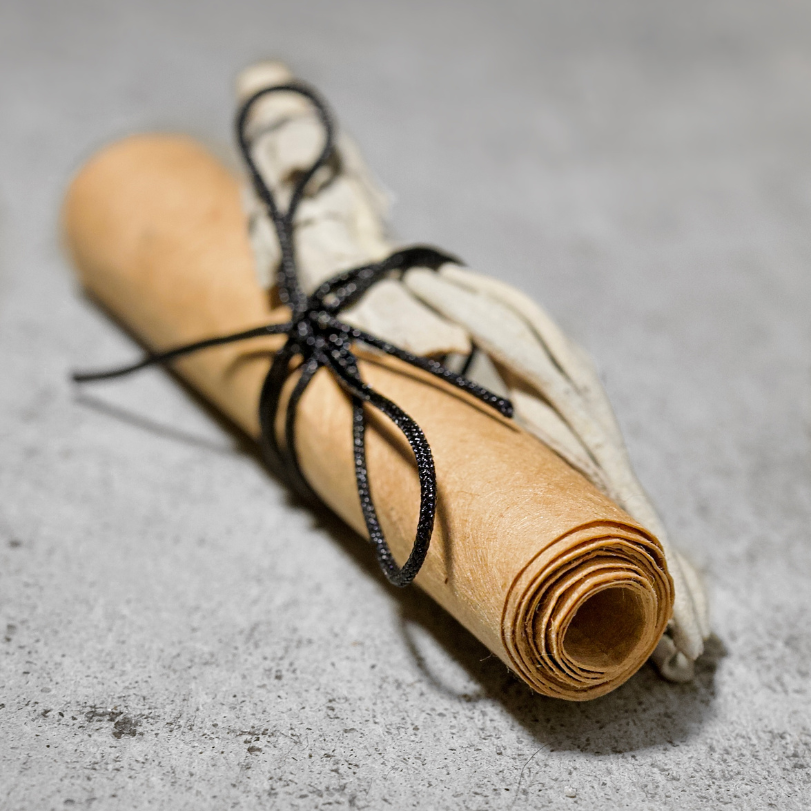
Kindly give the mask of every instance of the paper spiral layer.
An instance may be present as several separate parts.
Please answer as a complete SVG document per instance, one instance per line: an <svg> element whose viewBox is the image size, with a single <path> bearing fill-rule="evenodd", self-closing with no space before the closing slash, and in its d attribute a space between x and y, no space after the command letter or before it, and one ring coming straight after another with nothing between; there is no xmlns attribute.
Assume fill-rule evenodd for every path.
<svg viewBox="0 0 811 811"><path fill-rule="evenodd" d="M622 525L596 524L552 545L530 561L513 583L504 606L503 640L513 667L540 692L564 698L590 699L608 692L632 675L658 640L666 623L672 598L672 584L664 569L661 548L647 537Z"/></svg>

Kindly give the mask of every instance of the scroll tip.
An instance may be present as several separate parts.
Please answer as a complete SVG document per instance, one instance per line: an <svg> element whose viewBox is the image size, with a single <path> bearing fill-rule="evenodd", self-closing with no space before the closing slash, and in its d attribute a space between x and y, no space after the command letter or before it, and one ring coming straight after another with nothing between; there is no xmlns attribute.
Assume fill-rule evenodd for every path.
<svg viewBox="0 0 811 811"><path fill-rule="evenodd" d="M239 101L244 101L261 89L275 85L287 83L294 78L292 72L283 62L275 60L268 60L255 63L245 68L238 74L235 85L236 94Z"/></svg>

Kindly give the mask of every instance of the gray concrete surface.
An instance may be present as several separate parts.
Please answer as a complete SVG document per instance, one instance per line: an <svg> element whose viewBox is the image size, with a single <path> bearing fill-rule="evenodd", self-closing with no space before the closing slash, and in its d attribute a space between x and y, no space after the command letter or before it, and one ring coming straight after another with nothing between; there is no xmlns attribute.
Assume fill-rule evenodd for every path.
<svg viewBox="0 0 811 811"><path fill-rule="evenodd" d="M811 579L809 434L811 395L811 6L782 0L639 2L144 2L4 0L0 9L0 808L7 809L435 808L439 809L622 808L642 809L807 808L811 794ZM231 79L246 62L279 55L324 90L386 184L399 195L394 224L404 239L436 242L536 295L599 360L640 472L682 545L708 576L716 635L692 685L666 685L648 666L617 693L582 706L532 696L466 632L417 592L396 593L382 582L365 547L332 519L303 510L264 470L238 436L161 372L75 394L66 378L70 367L128 359L136 349L77 290L59 246L58 211L66 181L82 159L111 138L144 129L189 130L225 151L230 140Z"/></svg>

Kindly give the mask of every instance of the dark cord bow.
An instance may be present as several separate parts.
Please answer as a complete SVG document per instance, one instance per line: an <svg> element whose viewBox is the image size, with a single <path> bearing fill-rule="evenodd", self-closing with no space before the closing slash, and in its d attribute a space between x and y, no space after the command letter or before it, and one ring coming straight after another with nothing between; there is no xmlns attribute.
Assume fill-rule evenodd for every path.
<svg viewBox="0 0 811 811"><path fill-rule="evenodd" d="M366 384L361 378L352 344L363 344L426 371L473 395L505 416L512 417L512 404L433 360L419 357L338 320L339 312L356 303L371 286L382 279L418 266L438 269L444 262L459 261L433 248L418 245L395 252L383 260L342 272L322 284L312 295L306 295L298 280L294 243L294 216L307 186L319 168L327 162L333 152L334 128L329 110L315 91L299 82L263 88L243 103L236 120L237 139L255 190L275 226L281 252L276 282L280 299L292 311L289 322L274 324L178 347L159 354L151 354L133 365L102 372L73 374L74 381L83 382L118 377L154 364L165 364L180 356L214 346L274 334L287 334L287 341L274 357L260 394L259 411L263 450L271 468L285 477L299 493L309 498L314 496L299 466L295 449L295 426L297 403L320 367L327 367L351 398L353 409L353 441L356 479L364 519L381 568L391 584L402 587L410 584L421 568L428 551L433 530L437 499L436 475L431 450L420 427L401 408ZM310 100L324 128L325 140L320 155L296 183L286 211L281 211L254 163L246 131L248 117L257 99L276 92L293 92ZM389 418L407 438L416 461L420 485L420 508L415 540L410 555L402 567L397 565L382 532L370 491L365 448L365 404L372 406ZM283 386L298 356L300 374L286 406L283 446L278 442L275 426Z"/></svg>

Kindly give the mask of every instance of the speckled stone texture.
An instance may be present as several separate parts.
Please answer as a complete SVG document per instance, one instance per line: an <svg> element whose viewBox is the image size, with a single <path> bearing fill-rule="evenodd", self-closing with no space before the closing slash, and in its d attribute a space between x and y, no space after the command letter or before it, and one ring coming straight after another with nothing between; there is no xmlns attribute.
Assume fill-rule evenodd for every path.
<svg viewBox="0 0 811 811"><path fill-rule="evenodd" d="M0 807L7 811L77 808L108 809L594 809L807 808L811 794L811 471L808 466L811 380L811 5L784 1L572 2L136 2L3 0L0 11ZM708 576L715 633L694 685L667 685L648 666L613 695L581 706L535 697L463 629L417 591L386 587L367 548L331 517L302 508L263 468L245 441L162 371L75 392L66 380L70 367L125 361L137 350L77 289L58 241L58 210L69 175L101 144L135 130L186 130L226 155L230 147L233 77L246 62L279 55L324 91L386 185L398 193L393 223L404 240L432 241L532 293L598 358L641 475L684 549Z"/></svg>

